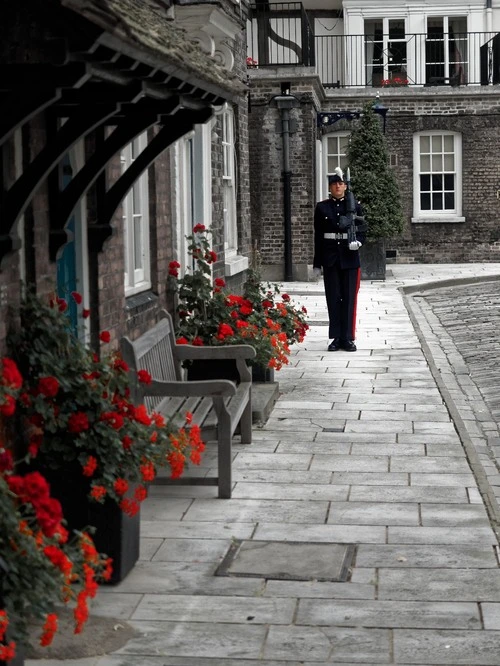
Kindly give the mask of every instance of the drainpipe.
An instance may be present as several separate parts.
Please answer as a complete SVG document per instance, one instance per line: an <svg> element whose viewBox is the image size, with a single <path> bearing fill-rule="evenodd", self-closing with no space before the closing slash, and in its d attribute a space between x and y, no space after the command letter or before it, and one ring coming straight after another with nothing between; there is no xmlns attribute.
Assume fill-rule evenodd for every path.
<svg viewBox="0 0 500 666"><path fill-rule="evenodd" d="M285 267L284 276L284 281L293 281L292 249L291 197L291 180L292 174L290 166L290 134L295 131L296 121L290 118L290 109L295 108L299 105L299 101L292 95L279 95L273 99L281 113L281 122L278 130L282 135L283 159L283 197L284 239L284 263Z"/></svg>
<svg viewBox="0 0 500 666"><path fill-rule="evenodd" d="M492 67L493 53L492 43L491 40L493 36L493 25L492 4L492 0L486 0L486 28L489 35L488 44L488 84L493 85Z"/></svg>

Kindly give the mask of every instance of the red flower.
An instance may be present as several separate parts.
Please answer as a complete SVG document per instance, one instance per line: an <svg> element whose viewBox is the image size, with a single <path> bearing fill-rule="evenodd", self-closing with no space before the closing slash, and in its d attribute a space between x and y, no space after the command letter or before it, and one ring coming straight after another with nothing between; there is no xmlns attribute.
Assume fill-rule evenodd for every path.
<svg viewBox="0 0 500 666"><path fill-rule="evenodd" d="M129 368L127 364L124 360L120 358L116 358L114 361L113 366L115 370L120 370L124 372L128 372Z"/></svg>
<svg viewBox="0 0 500 666"><path fill-rule="evenodd" d="M226 283L224 279L222 278L217 278L214 280L214 284L218 287L222 287L226 286Z"/></svg>
<svg viewBox="0 0 500 666"><path fill-rule="evenodd" d="M83 475L89 477L93 476L94 473L97 467L97 459L93 456L88 456L87 461L84 467L83 468Z"/></svg>
<svg viewBox="0 0 500 666"><path fill-rule="evenodd" d="M285 303L286 302L290 301L290 297L289 295L285 293L286 294L282 294L282 299Z"/></svg>
<svg viewBox="0 0 500 666"><path fill-rule="evenodd" d="M73 291L72 290L71 295L76 304L81 304L83 299L82 300L82 296L79 292Z"/></svg>
<svg viewBox="0 0 500 666"><path fill-rule="evenodd" d="M9 358L2 358L2 375L1 379L0 384L8 386L14 389L19 389L22 385L23 380L15 362Z"/></svg>
<svg viewBox="0 0 500 666"><path fill-rule="evenodd" d="M82 311L82 317L84 318L88 318L90 315L90 310L84 308Z"/></svg>
<svg viewBox="0 0 500 666"><path fill-rule="evenodd" d="M151 374L146 370L142 369L137 371L137 375L139 382L143 383L144 384L151 384L152 380Z"/></svg>
<svg viewBox="0 0 500 666"><path fill-rule="evenodd" d="M45 623L43 627L43 633L40 640L40 645L44 647L48 646L51 644L58 627L58 619L56 613L52 613L47 615Z"/></svg>
<svg viewBox="0 0 500 666"><path fill-rule="evenodd" d="M151 423L151 419L147 412L145 405L141 405L136 408L134 417L136 421L144 425L149 426Z"/></svg>
<svg viewBox="0 0 500 666"><path fill-rule="evenodd" d="M273 302L269 300L265 300L261 302L263 303L262 304L263 308L268 309L273 307Z"/></svg>
<svg viewBox="0 0 500 666"><path fill-rule="evenodd" d="M84 431L89 429L90 425L86 413L82 412L76 412L71 414L68 420L68 431L76 434Z"/></svg>
<svg viewBox="0 0 500 666"><path fill-rule="evenodd" d="M129 450L130 449L132 444L132 440L130 436L127 435L122 438L122 443L123 447L125 450Z"/></svg>
<svg viewBox="0 0 500 666"><path fill-rule="evenodd" d="M16 403L13 397L7 394L4 398L4 403L0 405L0 414L4 416L9 417L13 415L15 411L16 407Z"/></svg>
<svg viewBox="0 0 500 666"><path fill-rule="evenodd" d="M127 515L131 517L135 516L138 512L140 507L137 501L128 499L123 499L120 503L120 507L123 512Z"/></svg>
<svg viewBox="0 0 500 666"><path fill-rule="evenodd" d="M245 305L241 307L239 311L241 315L245 316L249 316L253 312L253 308L250 306Z"/></svg>
<svg viewBox="0 0 500 666"><path fill-rule="evenodd" d="M134 498L139 502L140 502L144 501L147 497L147 491L145 487L141 485L139 485L136 489L134 493Z"/></svg>
<svg viewBox="0 0 500 666"><path fill-rule="evenodd" d="M111 339L111 336L109 331L102 331L100 334L99 338L102 342L107 343L109 343Z"/></svg>
<svg viewBox="0 0 500 666"><path fill-rule="evenodd" d="M218 331L216 337L221 340L222 340L226 337L234 335L234 331L230 325L223 323L219 324Z"/></svg>
<svg viewBox="0 0 500 666"><path fill-rule="evenodd" d="M140 466L140 470L142 478L145 482L152 481L154 480L156 474L155 472L154 465L151 463L146 463Z"/></svg>
<svg viewBox="0 0 500 666"><path fill-rule="evenodd" d="M65 554L61 549L54 545L50 545L45 547L43 552L47 558L51 561L53 565L61 571L65 576L69 576L72 570L72 562Z"/></svg>
<svg viewBox="0 0 500 666"><path fill-rule="evenodd" d="M103 412L100 418L101 421L106 423L116 430L118 430L122 427L124 423L124 419L122 415L116 412Z"/></svg>
<svg viewBox="0 0 500 666"><path fill-rule="evenodd" d="M30 437L29 441L28 450L30 457L35 458L38 454L38 452L43 440L43 434L35 434Z"/></svg>
<svg viewBox="0 0 500 666"><path fill-rule="evenodd" d="M205 231L206 231L206 229L205 225L199 223L195 225L193 229L193 233L199 233Z"/></svg>
<svg viewBox="0 0 500 666"><path fill-rule="evenodd" d="M204 343L202 339L198 336L196 336L192 341L192 345L195 346L204 346Z"/></svg>
<svg viewBox="0 0 500 666"><path fill-rule="evenodd" d="M189 344L188 340L184 337L180 337L176 339L176 344Z"/></svg>
<svg viewBox="0 0 500 666"><path fill-rule="evenodd" d="M209 250L205 256L205 257L208 263L213 263L217 261L217 255L213 250Z"/></svg>
<svg viewBox="0 0 500 666"><path fill-rule="evenodd" d="M56 301L58 305L58 308L60 312L64 312L66 311L68 306L66 301L64 299L58 298L57 297Z"/></svg>
<svg viewBox="0 0 500 666"><path fill-rule="evenodd" d="M107 491L105 487L97 485L93 485L90 493L91 497L98 501L100 501L105 496Z"/></svg>
<svg viewBox="0 0 500 666"><path fill-rule="evenodd" d="M37 388L35 393L44 395L49 398L56 396L59 390L60 385L58 380L52 376L47 376L39 379Z"/></svg>
<svg viewBox="0 0 500 666"><path fill-rule="evenodd" d="M128 482L125 479L119 478L114 482L114 489L117 495L121 496L125 494L128 490L129 486Z"/></svg>

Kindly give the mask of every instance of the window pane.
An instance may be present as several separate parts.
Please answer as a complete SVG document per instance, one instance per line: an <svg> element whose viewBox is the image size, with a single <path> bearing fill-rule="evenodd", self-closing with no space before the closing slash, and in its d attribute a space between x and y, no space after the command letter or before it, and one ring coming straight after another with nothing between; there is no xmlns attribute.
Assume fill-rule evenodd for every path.
<svg viewBox="0 0 500 666"><path fill-rule="evenodd" d="M141 229L142 227L142 217L134 217L134 270L141 269L143 266L142 237Z"/></svg>
<svg viewBox="0 0 500 666"><path fill-rule="evenodd" d="M433 155L432 158L432 171L435 172L442 172L443 168L443 162L442 155Z"/></svg>
<svg viewBox="0 0 500 666"><path fill-rule="evenodd" d="M430 185L431 179L430 175L421 175L420 178L420 187L421 191L430 191Z"/></svg>
<svg viewBox="0 0 500 666"><path fill-rule="evenodd" d="M430 165L430 156L428 155L422 155L421 158L420 162L421 162L420 166L420 170L423 172L428 172L431 170Z"/></svg>
<svg viewBox="0 0 500 666"><path fill-rule="evenodd" d="M334 170L338 164L338 161L336 157L328 157L328 173L332 173L335 171Z"/></svg>
<svg viewBox="0 0 500 666"><path fill-rule="evenodd" d="M134 160L140 153L140 142L139 138L136 138L132 143L132 160Z"/></svg>
<svg viewBox="0 0 500 666"><path fill-rule="evenodd" d="M142 213L141 198L141 194L140 179L134 183L133 188L133 213L134 215Z"/></svg>
<svg viewBox="0 0 500 666"><path fill-rule="evenodd" d="M454 155L450 154L445 154L444 157L444 171L454 171L455 167L455 164Z"/></svg>
<svg viewBox="0 0 500 666"><path fill-rule="evenodd" d="M454 137L449 135L445 135L443 138L443 148L445 152L450 152L448 153L454 152Z"/></svg>
<svg viewBox="0 0 500 666"><path fill-rule="evenodd" d="M455 197L454 192L446 192L444 196L445 205L445 209L450 210L454 210L455 208Z"/></svg>
<svg viewBox="0 0 500 666"><path fill-rule="evenodd" d="M432 209L435 210L442 210L443 208L443 195L440 193L433 193L432 196Z"/></svg>
<svg viewBox="0 0 500 666"><path fill-rule="evenodd" d="M431 206L430 205L430 194L428 194L422 193L420 199L421 197L421 210L430 210Z"/></svg>
<svg viewBox="0 0 500 666"><path fill-rule="evenodd" d="M420 152L423 153L429 153L430 151L430 137L428 136L421 136L420 139Z"/></svg>
<svg viewBox="0 0 500 666"><path fill-rule="evenodd" d="M338 137L336 136L331 136L327 138L327 152L330 154L336 154L338 151Z"/></svg>
<svg viewBox="0 0 500 666"><path fill-rule="evenodd" d="M442 152L442 136L432 136L432 152L434 153L438 152Z"/></svg>
<svg viewBox="0 0 500 666"><path fill-rule="evenodd" d="M405 23L404 19L393 19L389 21L389 39L403 39L405 36Z"/></svg>
<svg viewBox="0 0 500 666"><path fill-rule="evenodd" d="M435 191L444 189L443 188L443 179L442 175L433 175L432 178L432 189Z"/></svg>
<svg viewBox="0 0 500 666"><path fill-rule="evenodd" d="M444 177L444 189L449 191L450 190L454 190L455 188L455 176L452 174L445 174Z"/></svg>
<svg viewBox="0 0 500 666"><path fill-rule="evenodd" d="M345 135L347 136L340 136L339 139L339 152L344 154L348 147L349 143L349 136Z"/></svg>

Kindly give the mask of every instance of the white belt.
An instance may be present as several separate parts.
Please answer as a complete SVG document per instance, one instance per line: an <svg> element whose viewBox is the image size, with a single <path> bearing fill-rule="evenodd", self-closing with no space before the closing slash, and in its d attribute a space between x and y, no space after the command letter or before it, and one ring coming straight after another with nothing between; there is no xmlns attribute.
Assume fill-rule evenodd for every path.
<svg viewBox="0 0 500 666"><path fill-rule="evenodd" d="M346 233L324 233L324 238L327 239L346 239L348 238L348 234Z"/></svg>

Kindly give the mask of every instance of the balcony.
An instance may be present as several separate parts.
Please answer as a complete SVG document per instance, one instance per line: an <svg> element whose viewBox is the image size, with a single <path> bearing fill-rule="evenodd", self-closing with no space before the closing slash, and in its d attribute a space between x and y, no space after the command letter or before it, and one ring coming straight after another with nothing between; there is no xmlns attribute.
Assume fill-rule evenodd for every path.
<svg viewBox="0 0 500 666"><path fill-rule="evenodd" d="M500 34L481 32L453 32L429 35L425 34L402 34L396 39L389 35L337 35L313 36L313 30L301 3L275 3L251 6L247 27L247 54L250 65L261 67L280 66L314 66L325 88L366 87L374 88L448 85L455 86L500 84Z"/></svg>

